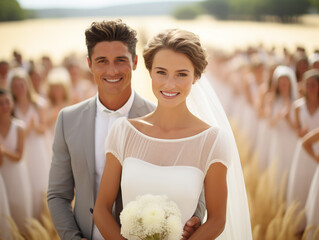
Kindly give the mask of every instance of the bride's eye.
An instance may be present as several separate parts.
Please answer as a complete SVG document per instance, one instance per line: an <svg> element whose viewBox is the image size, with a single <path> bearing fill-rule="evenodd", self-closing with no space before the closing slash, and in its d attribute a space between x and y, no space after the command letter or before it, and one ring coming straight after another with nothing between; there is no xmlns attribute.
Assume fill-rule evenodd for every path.
<svg viewBox="0 0 319 240"><path fill-rule="evenodd" d="M165 75L166 73L163 71L157 71L156 73L161 75Z"/></svg>
<svg viewBox="0 0 319 240"><path fill-rule="evenodd" d="M185 73L178 73L177 76L180 77L184 77L189 76Z"/></svg>

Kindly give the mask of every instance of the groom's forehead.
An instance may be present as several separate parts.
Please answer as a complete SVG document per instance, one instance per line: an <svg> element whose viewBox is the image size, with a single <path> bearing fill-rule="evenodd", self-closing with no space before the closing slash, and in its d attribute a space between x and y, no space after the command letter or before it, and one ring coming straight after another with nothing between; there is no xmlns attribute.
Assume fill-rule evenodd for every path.
<svg viewBox="0 0 319 240"><path fill-rule="evenodd" d="M97 43L93 49L92 55L96 56L94 57L101 56L108 58L118 58L127 57L125 58L131 57L131 54L129 50L127 45L125 43L118 41L105 41Z"/></svg>

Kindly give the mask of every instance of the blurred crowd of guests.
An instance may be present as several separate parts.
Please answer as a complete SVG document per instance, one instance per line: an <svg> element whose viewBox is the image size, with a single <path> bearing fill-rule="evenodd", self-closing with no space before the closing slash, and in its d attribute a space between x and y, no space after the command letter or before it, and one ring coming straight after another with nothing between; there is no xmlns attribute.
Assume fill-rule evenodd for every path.
<svg viewBox="0 0 319 240"><path fill-rule="evenodd" d="M274 180L278 186L285 175L287 180L286 189L287 206L295 201L300 203L299 210L306 209L306 214L295 233L300 234L309 224L319 225L319 158L319 142L309 140L319 129L319 50L308 54L303 47L297 47L294 52L274 48L269 50L261 46L236 51L230 54L212 50L210 55L208 75L212 80L215 89L235 130L241 134L250 148L251 155L256 155L262 172L274 165L276 169ZM84 56L71 55L66 57L59 66L54 66L50 58L44 55L39 61L24 61L22 55L15 51L11 59L0 61L0 214L9 216L14 220L21 232L25 230L26 219L33 218L39 219L42 211L43 203L43 196L46 192L49 171L51 160L51 147L57 115L62 108L96 95L96 88ZM10 239L9 227L6 218L0 217L1 238ZM311 145L307 148L303 147L306 142Z"/></svg>
<svg viewBox="0 0 319 240"><path fill-rule="evenodd" d="M292 53L285 48L281 49L275 48L268 50L261 45L256 47L250 47L246 49L227 54L220 51L212 51L210 62L210 74L216 91L234 128L242 137L250 148L250 155L257 158L261 172L272 166L275 170L274 181L278 191L281 182L286 180L285 199L287 207L294 202L300 203L297 214L305 208L305 215L296 230L296 234L302 234L306 226L314 225L319 226L319 131L319 49L309 53L302 47L297 47Z"/></svg>
<svg viewBox="0 0 319 240"><path fill-rule="evenodd" d="M12 218L21 232L26 231L27 219L34 218L39 220L42 212L45 194L47 189L49 170L51 162L51 148L54 132L55 122L59 112L64 107L79 102L96 94L96 87L86 63L86 58L73 55L67 56L59 66L54 66L49 57L43 56L38 62L32 61L24 61L22 55L15 50L11 59L0 61L0 216L0 239L11 239L9 222L5 215Z"/></svg>

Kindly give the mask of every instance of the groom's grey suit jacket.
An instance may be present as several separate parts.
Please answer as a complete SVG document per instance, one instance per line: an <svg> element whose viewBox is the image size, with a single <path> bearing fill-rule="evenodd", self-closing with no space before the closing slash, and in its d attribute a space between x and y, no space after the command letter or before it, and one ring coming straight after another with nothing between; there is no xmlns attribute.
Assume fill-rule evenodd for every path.
<svg viewBox="0 0 319 240"><path fill-rule="evenodd" d="M92 238L93 226L93 216L91 211L94 207L95 201L95 133L96 97L94 97L72 106L67 107L60 112L57 120L53 145L53 154L49 178L49 182L47 195L48 205L53 222L61 239L66 240L86 238L90 240ZM129 118L134 118L143 116L149 113L155 109L155 105L136 94L129 114ZM196 215L202 219L205 213L205 206L202 202L197 210ZM115 216L118 216L122 206L121 198L119 195L116 202L116 211ZM73 211L70 204L75 196L75 201Z"/></svg>

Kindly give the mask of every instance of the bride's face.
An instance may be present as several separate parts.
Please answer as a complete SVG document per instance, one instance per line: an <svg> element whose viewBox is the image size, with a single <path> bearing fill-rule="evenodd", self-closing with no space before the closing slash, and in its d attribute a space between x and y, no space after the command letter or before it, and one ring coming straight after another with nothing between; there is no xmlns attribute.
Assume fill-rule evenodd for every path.
<svg viewBox="0 0 319 240"><path fill-rule="evenodd" d="M163 49L156 53L153 60L152 68L150 72L150 75L152 79L152 87L154 94L158 100L158 104L163 104L173 106L186 102L186 98L191 90L192 84L194 84L196 80L194 73L194 67L192 63L186 55L182 53L179 53L169 49Z"/></svg>

